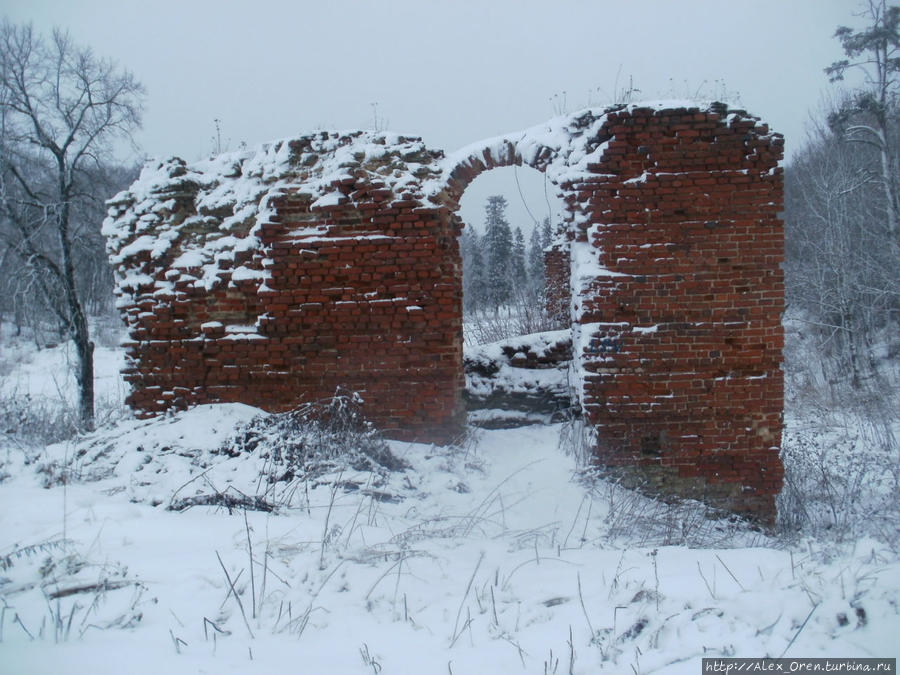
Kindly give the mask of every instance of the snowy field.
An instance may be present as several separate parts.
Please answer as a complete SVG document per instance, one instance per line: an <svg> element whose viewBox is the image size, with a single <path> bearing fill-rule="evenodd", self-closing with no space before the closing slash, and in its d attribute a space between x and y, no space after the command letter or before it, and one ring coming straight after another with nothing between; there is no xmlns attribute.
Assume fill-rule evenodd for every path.
<svg viewBox="0 0 900 675"><path fill-rule="evenodd" d="M163 420L137 421L121 412L120 351L105 348L97 356L100 407L117 415L91 436L42 448L24 445L0 428L0 673L453 673L699 673L702 656L897 657L900 628L900 559L888 536L817 540L768 535L738 523L707 519L699 506L669 508L584 475L576 465L572 427L557 424L491 431L474 430L452 448L390 441L394 467L335 461L310 476L277 474L272 438L264 438L251 454L247 424L261 412L243 405L204 406ZM63 347L41 351L5 340L0 350L0 396L30 396L49 405L72 394Z"/></svg>

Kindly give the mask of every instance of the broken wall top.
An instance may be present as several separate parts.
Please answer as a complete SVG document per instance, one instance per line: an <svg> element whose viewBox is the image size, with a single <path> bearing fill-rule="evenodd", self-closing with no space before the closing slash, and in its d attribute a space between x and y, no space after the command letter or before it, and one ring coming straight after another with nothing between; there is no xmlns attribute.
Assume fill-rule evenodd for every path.
<svg viewBox="0 0 900 675"><path fill-rule="evenodd" d="M167 290L165 282L147 275L149 269L168 268L167 282L190 275L196 284L209 290L220 284L222 269L235 259L235 254L260 249L259 230L276 216L275 202L289 193L307 202L310 209L346 203L362 198L372 200L372 191L383 190L382 199L423 200L423 183L440 174L437 164L443 153L427 150L420 139L385 133L355 131L351 132L326 132L266 144L255 150L228 153L190 164L176 157L147 164L135 183L108 202L109 214L103 225L111 260L119 271L118 288L120 295L132 295L152 284L160 291ZM260 276L260 270L233 266L230 277ZM324 234L320 225L298 235ZM362 185L367 190L364 196L354 190Z"/></svg>
<svg viewBox="0 0 900 675"><path fill-rule="evenodd" d="M562 197L564 188L617 171L607 155L620 118L711 112L728 125L748 125L765 138L768 129L742 110L729 110L725 104L684 101L662 101L583 110L557 117L527 129L476 142L449 154L427 148L420 138L375 131L323 132L279 141L251 150L227 153L190 164L178 158L148 163L132 186L109 201L109 216L103 224L111 259L117 270L117 291L122 303L133 302L138 295L171 293L174 281L189 282L199 289L213 290L225 281L258 280L264 290L268 273L259 258L267 254L258 234L264 226L278 221L275 204L287 195L304 201L306 212L341 204L378 201L388 207L391 202L457 210L462 191L481 173L494 167L524 164L544 172ZM576 201L570 189L567 206L570 223L580 225L594 210ZM299 238L327 236L330 226L319 223L288 233ZM654 165L651 158L645 174L666 172L672 168ZM641 179L641 175L621 175L621 180ZM241 263L255 256L254 264Z"/></svg>

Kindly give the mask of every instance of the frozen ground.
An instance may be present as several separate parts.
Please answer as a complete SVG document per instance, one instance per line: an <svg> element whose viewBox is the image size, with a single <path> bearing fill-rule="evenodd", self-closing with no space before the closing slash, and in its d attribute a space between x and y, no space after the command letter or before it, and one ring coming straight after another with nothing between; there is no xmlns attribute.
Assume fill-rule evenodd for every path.
<svg viewBox="0 0 900 675"><path fill-rule="evenodd" d="M77 396L72 370L76 357L75 349L71 342L66 342L54 348L37 349L33 341L26 338L15 338L9 325L3 324L0 328L0 397L8 400L14 398L18 401L28 400L31 406L38 409L53 410L74 409ZM124 362L124 351L118 347L99 344L95 346L94 364L95 368L95 395L97 416L101 421L121 415L127 388L120 375ZM107 345L118 344L118 331L107 333L108 328L102 332Z"/></svg>
<svg viewBox="0 0 900 675"><path fill-rule="evenodd" d="M896 635L900 634L900 560L890 547L873 538L786 543L733 523L705 519L700 508L668 509L602 482L581 480L571 451L571 428L555 425L478 432L457 448L391 442L391 451L409 465L395 472L335 467L330 473L269 483L263 478L272 467L261 454L216 454L258 410L225 404L152 421L121 420L82 440L35 449L0 438L0 673L456 673L698 673L702 656L897 656ZM34 353L22 348L2 378L33 393L67 389L61 348ZM258 496L280 506L273 512L198 505L177 512L167 507L222 494ZM101 386L112 398L121 387L113 376ZM114 373L118 354L97 361Z"/></svg>

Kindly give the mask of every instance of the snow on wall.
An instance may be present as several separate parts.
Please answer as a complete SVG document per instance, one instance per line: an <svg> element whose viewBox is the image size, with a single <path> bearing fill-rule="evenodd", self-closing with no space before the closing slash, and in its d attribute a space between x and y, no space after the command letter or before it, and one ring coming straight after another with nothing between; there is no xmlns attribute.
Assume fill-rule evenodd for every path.
<svg viewBox="0 0 900 675"><path fill-rule="evenodd" d="M565 224L547 257L550 308L571 319L577 395L586 418L597 431L597 461L629 484L668 494L693 497L771 522L783 472L780 463L783 233L777 214L782 204L781 137L754 117L721 105L674 101L578 111L519 132L476 143L449 155L427 149L419 139L374 132L319 133L189 165L176 158L148 166L133 187L112 200L105 229L117 270L120 305L130 329L131 404L148 413L207 401L236 400L279 410L342 386L363 391L371 418L397 436L440 439L459 431L462 411L461 272L456 236L461 225L455 214L463 190L481 171L521 163L545 172L566 206Z"/></svg>
<svg viewBox="0 0 900 675"><path fill-rule="evenodd" d="M422 180L440 174L434 163L441 153L428 152L420 140L387 133L356 131L352 132L327 132L295 139L285 139L250 150L228 153L189 165L177 157L147 164L134 184L110 201L110 214L102 229L109 243L111 261L116 265L147 252L152 260L160 259L179 240L179 255L168 264L171 272L165 280L153 280L157 290L168 291L179 276L190 276L209 291L221 283L221 269L230 269L237 255L260 248L259 231L275 214L272 201L300 187L310 200L310 208L323 209L353 201L335 186L360 180L360 168L369 182L405 199L422 199ZM135 272L120 277L118 286L122 296L137 289L147 278ZM294 228L296 237L311 237L329 232L328 225L313 222L306 228ZM266 273L235 267L230 276L246 274L265 280ZM191 199L193 212L183 216L176 211Z"/></svg>
<svg viewBox="0 0 900 675"><path fill-rule="evenodd" d="M376 423L402 437L444 441L459 432L462 414L461 293L458 223L446 217L446 210L424 203L423 182L438 174L439 153L427 150L420 140L389 134L357 131L319 134L280 141L249 152L232 153L189 165L177 158L148 165L131 188L112 199L104 230L118 278L119 304L130 331L128 379L132 386L130 405L147 414L206 402L241 401L276 411L332 395L339 387L360 392L367 401L367 412Z"/></svg>

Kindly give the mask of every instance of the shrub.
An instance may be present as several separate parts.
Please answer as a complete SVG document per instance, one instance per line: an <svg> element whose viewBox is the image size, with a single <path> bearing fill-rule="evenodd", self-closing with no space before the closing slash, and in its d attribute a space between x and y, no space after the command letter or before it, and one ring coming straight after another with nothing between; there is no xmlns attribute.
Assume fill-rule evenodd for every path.
<svg viewBox="0 0 900 675"><path fill-rule="evenodd" d="M358 395L337 394L330 401L305 404L289 412L256 417L240 429L220 448L220 452L235 457L245 453L257 452L267 460L269 482L312 478L349 468L359 471L393 471L406 468L406 463L392 454L386 442L363 416Z"/></svg>
<svg viewBox="0 0 900 675"><path fill-rule="evenodd" d="M30 394L20 395L14 393L0 392L0 435L27 446L45 446L73 437L78 430L77 419L70 408L53 401L48 401L32 397Z"/></svg>

